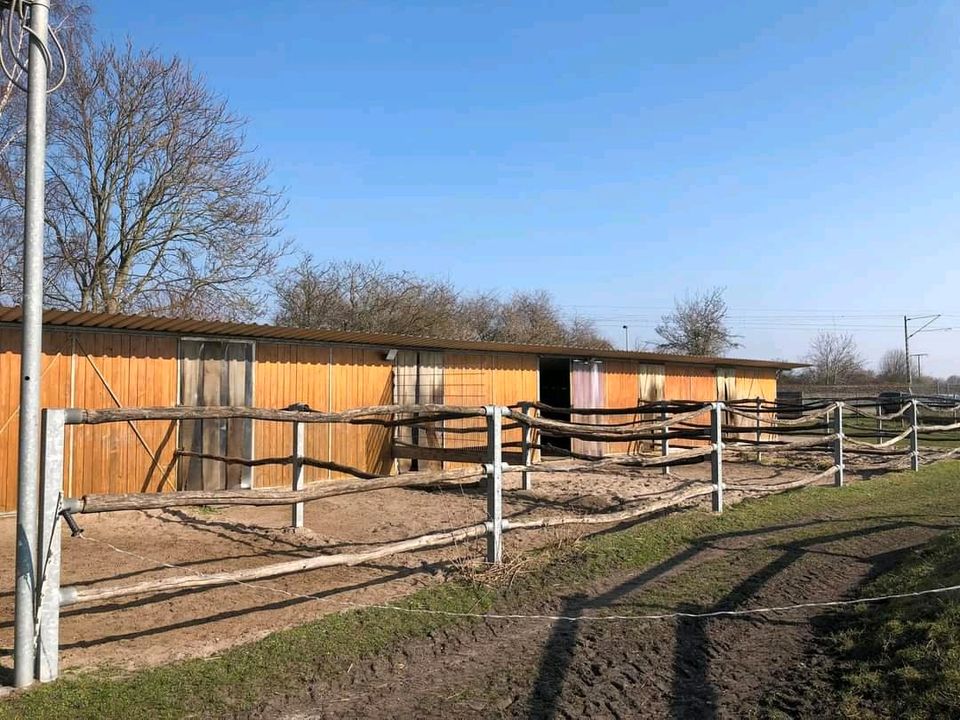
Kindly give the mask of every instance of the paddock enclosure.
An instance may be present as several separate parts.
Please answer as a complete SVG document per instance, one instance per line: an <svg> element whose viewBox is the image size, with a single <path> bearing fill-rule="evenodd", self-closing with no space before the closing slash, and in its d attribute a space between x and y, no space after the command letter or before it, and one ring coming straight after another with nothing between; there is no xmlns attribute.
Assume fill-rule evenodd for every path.
<svg viewBox="0 0 960 720"><path fill-rule="evenodd" d="M42 407L95 409L240 406L280 409L292 406L326 412L391 404L417 404L528 406L546 418L571 419L561 413L566 408L630 408L666 399L705 402L776 398L778 372L796 366L790 363L563 347L462 341L126 315L47 311L45 316ZM291 442L289 426L240 417L158 422L131 421L100 427L70 425L65 438L64 495L72 498L83 494L267 488L290 484L288 470L270 465L252 467L215 461L209 455L250 459L288 454ZM416 470L454 469L479 460L486 445L485 424L478 418L457 418L392 428L364 424L306 425L301 451L305 455L379 475ZM11 511L16 505L20 308L1 308L0 325L0 510ZM631 450L629 444L544 435L538 452L591 456ZM519 456L522 430L508 425L503 432L504 458ZM344 478L334 467L305 469L305 482ZM602 422L615 424L655 418L655 413L639 417L606 416ZM702 440L677 441L676 446L697 445ZM574 423L590 416L574 414Z"/></svg>

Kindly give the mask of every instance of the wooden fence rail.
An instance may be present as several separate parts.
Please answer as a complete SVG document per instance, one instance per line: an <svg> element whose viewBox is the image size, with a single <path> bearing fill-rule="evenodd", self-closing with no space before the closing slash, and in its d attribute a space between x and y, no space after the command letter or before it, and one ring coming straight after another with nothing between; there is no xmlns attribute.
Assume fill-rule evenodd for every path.
<svg viewBox="0 0 960 720"><path fill-rule="evenodd" d="M58 675L59 619L61 607L144 594L224 586L335 566L354 565L397 554L486 538L488 562L501 562L504 532L572 525L609 524L633 520L711 496L714 510L722 512L725 486L723 474L723 454L830 451L832 465L818 474L773 486L733 485L729 488L752 492L778 492L833 478L835 485L843 485L844 453L907 457L915 470L922 461L919 433L943 433L960 429L960 422L943 425L920 424L917 399L909 399L899 411L885 414L885 418L905 417L910 429L875 443L847 437L844 426L845 402L819 402L791 420L777 417L778 405L760 402L734 404L664 403L638 407L657 410L659 421L605 425L538 418L538 404L522 403L520 410L494 406L382 405L327 414L302 408L280 410L239 407L215 408L151 408L100 410L48 410L44 411L43 468L38 566L44 570L37 583L39 612L36 623L37 679L47 682ZM199 505L292 505L294 524L302 523L302 503L340 495L395 488L471 482L484 479L487 519L483 523L431 533L361 551L302 558L258 567L212 573L197 573L130 584L106 584L60 588L61 516L73 523L75 515ZM63 497L63 454L65 425L158 420L210 419L232 417L288 422L294 427L291 455L254 459L190 452L181 455L238 465L289 465L292 469L291 489L273 489L177 492L161 494L86 495L78 499ZM397 475L378 475L303 454L302 425L308 423L375 423L387 426L414 425L470 417L484 418L472 432L486 432L486 445L463 449L474 467ZM613 512L565 516L504 518L502 477L509 473L521 473L523 489L531 489L536 473L626 472L640 468L662 468L710 460L710 482L690 482L651 500ZM541 429L555 435L616 442L641 435L658 440L651 453L626 453L585 458L535 462L534 451L540 444L533 434ZM349 479L303 485L302 467L318 467L354 475ZM523 430L518 464L504 463L504 449L519 443L503 441L504 421ZM743 427L723 427L724 417L731 414L755 422L746 432L756 432L756 439L741 439ZM680 450L669 447L669 438L693 436L705 440L707 446ZM960 454L960 447L928 454L928 460L946 459ZM683 425L709 412L710 424L683 430ZM859 405L853 415L863 416Z"/></svg>

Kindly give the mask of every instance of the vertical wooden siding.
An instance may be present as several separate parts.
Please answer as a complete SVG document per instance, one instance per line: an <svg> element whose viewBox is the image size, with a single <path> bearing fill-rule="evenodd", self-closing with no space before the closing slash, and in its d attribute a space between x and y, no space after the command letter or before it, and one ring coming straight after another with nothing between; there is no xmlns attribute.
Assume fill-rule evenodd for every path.
<svg viewBox="0 0 960 720"><path fill-rule="evenodd" d="M706 402L712 402L717 400L717 382L714 368L690 365L667 365L665 371L664 392L666 400L686 400ZM672 446L681 447L690 447L708 444L706 440L678 440L670 442ZM707 411L689 422L703 425L709 424L709 413Z"/></svg>
<svg viewBox="0 0 960 720"><path fill-rule="evenodd" d="M330 382L332 392L329 411L337 411L366 406L390 404L392 400L392 363L385 360L384 351L349 348L334 348L331 353ZM327 425L330 431L331 449L330 457L336 462L360 468L370 472L385 474L390 471L390 431L379 425ZM332 477L340 477L335 472Z"/></svg>
<svg viewBox="0 0 960 720"><path fill-rule="evenodd" d="M305 403L311 408L323 411L329 410L330 348L287 343L257 342L255 355L253 402L258 407L280 409L295 403ZM292 426L288 423L256 421L254 428L254 452L256 457L285 456L292 452ZM305 455L329 461L329 428L321 424L308 424L305 429ZM289 466L262 466L255 469L253 483L255 487L268 487L291 483ZM311 468L304 468L307 482L328 477L328 471Z"/></svg>
<svg viewBox="0 0 960 720"><path fill-rule="evenodd" d="M170 337L58 331L44 332L44 355L42 361L42 407L75 407L102 408L175 405L177 397L177 339ZM170 489L175 481L174 464L176 429L174 422L140 422L69 428L65 440L65 490L67 494L142 492ZM0 328L0 474L0 508L11 511L16 505L16 478L19 402L20 334L17 328Z"/></svg>
<svg viewBox="0 0 960 720"><path fill-rule="evenodd" d="M603 366L604 395L606 408L624 408L637 406L640 395L639 363L630 361L616 361L606 360ZM604 453L609 454L633 452L638 447L638 443L628 442L610 442L605 444ZM638 420L638 414L620 415L599 416L601 422L613 425Z"/></svg>
<svg viewBox="0 0 960 720"><path fill-rule="evenodd" d="M771 401L776 400L777 384L777 373L776 369L756 368L736 368L736 378L737 394L739 399L751 399L758 398Z"/></svg>
<svg viewBox="0 0 960 720"><path fill-rule="evenodd" d="M534 401L538 399L539 389L539 362L535 355L444 353L444 403L452 405L475 406L490 404L510 406L525 401ZM444 448L474 448L486 446L486 422L481 417L445 422L446 427L470 429L475 428L476 432L464 433L447 433L444 437ZM518 452L523 433L519 428L504 430L503 437L506 452ZM445 463L445 467L458 467L459 463Z"/></svg>
<svg viewBox="0 0 960 720"><path fill-rule="evenodd" d="M72 401L65 404L83 408L172 406L177 404L177 338L171 337L82 332L74 334L73 341L76 353ZM150 492L175 489L176 477L174 462L177 438L176 422L171 421L147 421L142 422L73 427L67 443L73 447L71 472L67 474L67 494L75 496L90 493Z"/></svg>

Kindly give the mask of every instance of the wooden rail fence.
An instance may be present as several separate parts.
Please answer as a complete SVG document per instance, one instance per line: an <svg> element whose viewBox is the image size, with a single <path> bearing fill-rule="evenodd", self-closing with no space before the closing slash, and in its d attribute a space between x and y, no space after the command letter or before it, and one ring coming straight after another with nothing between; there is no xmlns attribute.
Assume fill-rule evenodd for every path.
<svg viewBox="0 0 960 720"><path fill-rule="evenodd" d="M714 512L724 511L724 456L745 460L767 454L828 452L832 465L816 475L771 486L731 485L729 489L779 492L832 478L835 486L844 485L845 455L871 455L908 463L916 471L922 462L957 457L960 447L925 448L921 458L921 441L960 431L960 422L935 423L960 407L905 397L902 406L891 412L875 398L790 405L757 400L722 403L663 402L628 408L550 408L533 402L511 407L463 407L439 405L383 405L329 414L301 408L281 410L242 407L150 408L97 410L53 409L44 410L42 448L44 461L41 487L38 598L35 678L44 682L58 677L59 621L61 607L151 593L222 586L336 566L355 565L391 555L486 538L486 562L501 563L504 532L571 525L609 524L628 521L685 504L709 495ZM322 555L229 572L199 573L123 585L113 584L90 587L60 586L62 519L75 528L77 515L207 505L291 505L291 525L302 527L304 503L334 496L396 488L464 483L485 481L486 521L474 525L435 532L359 552ZM137 421L230 418L241 417L292 424L292 452L285 456L252 459L190 452L191 456L230 464L291 466L291 489L248 489L147 494L91 494L69 499L63 493L64 437L67 426ZM478 418L487 433L485 444L462 453L470 467L393 475L376 475L353 467L303 455L303 426L309 423L378 424L389 428L465 418ZM628 472L640 468L668 468L696 462L710 462L710 481L691 481L647 501L614 512L515 519L503 517L503 474L521 473L521 487L530 491L536 473ZM537 459L540 432L556 436L615 442L644 441L648 451L594 456L575 456L547 461ZM304 485L303 467L329 468L353 477ZM523 430L515 464L505 462L503 428ZM577 415L577 422L542 418L541 410ZM680 449L669 446L672 439L701 440L704 446ZM611 423L602 420L631 415L639 420ZM882 422L904 424L884 430Z"/></svg>

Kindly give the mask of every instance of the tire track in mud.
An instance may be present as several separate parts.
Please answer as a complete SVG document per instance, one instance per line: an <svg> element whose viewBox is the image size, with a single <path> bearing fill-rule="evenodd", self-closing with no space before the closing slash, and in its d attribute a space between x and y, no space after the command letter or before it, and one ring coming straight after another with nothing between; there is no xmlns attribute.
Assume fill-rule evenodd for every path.
<svg viewBox="0 0 960 720"><path fill-rule="evenodd" d="M358 664L331 681L311 685L302 703L263 709L257 716L302 720L328 718L436 718L459 717L550 718L667 718L820 717L828 715L831 664L820 637L831 616L806 612L713 619L566 623L527 619L504 621L490 620L448 629L408 644L396 652ZM825 519L823 525L715 538L655 568L614 577L554 605L532 610L552 614L706 611L720 608L769 606L849 597L866 578L895 562L899 555L949 528L892 518L876 520L871 527ZM720 567L725 582L704 601L692 603L684 588L696 588Z"/></svg>

